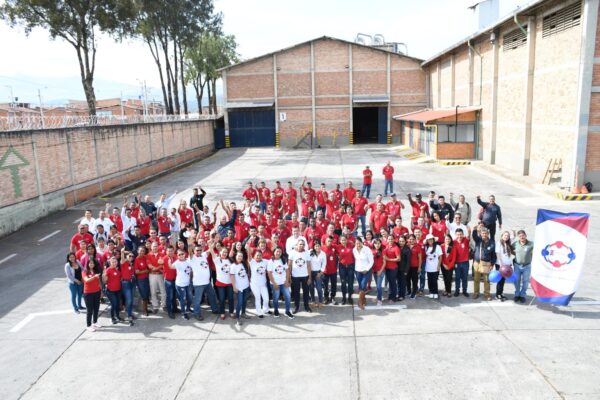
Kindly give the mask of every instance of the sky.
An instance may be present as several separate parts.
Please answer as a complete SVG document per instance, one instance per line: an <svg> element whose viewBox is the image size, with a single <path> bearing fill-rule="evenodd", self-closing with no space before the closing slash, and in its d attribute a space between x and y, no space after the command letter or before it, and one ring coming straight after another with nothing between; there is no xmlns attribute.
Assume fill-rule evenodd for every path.
<svg viewBox="0 0 600 400"><path fill-rule="evenodd" d="M308 0L215 0L215 9L224 13L224 33L235 35L238 45L238 52L242 59L248 59L324 35L352 41L358 33L382 34L388 42L405 42L410 56L425 59L459 41L477 30L475 14L467 8L478 0ZM46 31L37 28L27 37L22 28L11 28L0 20L0 103L9 101L11 93L21 101L38 103L38 90L44 104L69 99L84 99L75 50L61 39L51 40ZM145 80L152 98L161 99L158 73L148 48L141 42L129 40L118 43L107 37L100 37L98 45L95 85L97 98L121 97L138 98L141 92L141 82ZM530 2L525 0L500 0L500 16L508 14L516 8Z"/></svg>

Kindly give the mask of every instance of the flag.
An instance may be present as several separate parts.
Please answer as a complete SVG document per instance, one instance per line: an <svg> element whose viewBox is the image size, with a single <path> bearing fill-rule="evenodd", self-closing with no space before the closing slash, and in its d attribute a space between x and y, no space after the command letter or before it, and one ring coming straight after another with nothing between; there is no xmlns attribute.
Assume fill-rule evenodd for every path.
<svg viewBox="0 0 600 400"><path fill-rule="evenodd" d="M578 287L586 252L589 217L588 213L563 213L555 211L539 209L538 211L532 262L530 284L538 301L551 303L559 305L568 305Z"/></svg>

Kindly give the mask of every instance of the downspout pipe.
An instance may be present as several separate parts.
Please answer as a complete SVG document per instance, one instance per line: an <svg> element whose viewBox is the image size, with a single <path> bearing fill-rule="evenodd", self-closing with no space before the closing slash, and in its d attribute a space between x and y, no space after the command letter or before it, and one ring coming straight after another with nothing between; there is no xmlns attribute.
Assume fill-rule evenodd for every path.
<svg viewBox="0 0 600 400"><path fill-rule="evenodd" d="M523 34L527 36L528 33L527 32L524 27L519 23L517 14L515 13L513 17L513 20L515 24L516 24Z"/></svg>
<svg viewBox="0 0 600 400"><path fill-rule="evenodd" d="M479 105L481 105L482 99L482 82L483 62L483 57L471 44L469 39L467 43L467 44L469 48L470 49L479 56L480 60L480 83L479 87L480 91L479 96Z"/></svg>

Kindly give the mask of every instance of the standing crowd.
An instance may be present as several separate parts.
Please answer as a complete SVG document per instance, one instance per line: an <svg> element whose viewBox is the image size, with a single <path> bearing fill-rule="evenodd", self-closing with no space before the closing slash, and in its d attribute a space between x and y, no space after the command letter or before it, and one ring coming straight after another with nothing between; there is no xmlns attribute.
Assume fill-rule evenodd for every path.
<svg viewBox="0 0 600 400"><path fill-rule="evenodd" d="M65 266L74 311L86 310L88 331L99 329L98 316L101 301L109 301L112 323L134 324L134 292L138 293L140 313L145 316L163 310L172 319L179 312L182 318L203 320L202 303L223 320L228 316L240 324L248 317L246 306L251 292L257 317L280 317L279 302L283 300L285 317L292 319L301 307L308 313L325 305L353 304L357 292L357 306L364 311L368 294L374 290L376 306L424 296L426 281L429 298L461 296L479 299L482 280L484 300L506 300L503 289L507 278L515 284L515 303L525 303L530 274L533 245L524 231L502 230L502 211L492 194L485 202L479 195L473 208L462 195L449 194L448 198L430 191L425 200L422 195L408 193L404 202L394 192L394 167L388 162L383 168L384 192L370 201L373 172L368 165L364 170L362 188L356 189L350 180L343 189L338 183L332 190L322 183L315 189L305 177L298 189L289 181L284 187L278 180L271 189L263 181L256 185L249 181L242 194L241 207L234 202L215 201L212 210L206 203L206 191L196 187L189 202L182 200L174 207L171 203L176 193L169 196L162 194L155 204L149 195L137 193L125 198L121 207L108 205L94 218L91 211L86 212L71 240ZM503 276L497 281L495 296L491 294L490 277L497 269ZM473 294L468 293L469 270L474 278ZM440 272L443 280L443 289L440 294L438 283ZM410 218L404 222L401 211L405 209ZM341 292L338 297L338 278Z"/></svg>

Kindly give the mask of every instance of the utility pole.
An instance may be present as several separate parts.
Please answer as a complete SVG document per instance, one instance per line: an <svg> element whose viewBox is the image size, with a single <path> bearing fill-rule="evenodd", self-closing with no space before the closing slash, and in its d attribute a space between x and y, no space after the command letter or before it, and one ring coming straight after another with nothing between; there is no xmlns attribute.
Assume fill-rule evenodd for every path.
<svg viewBox="0 0 600 400"><path fill-rule="evenodd" d="M120 93L120 105L121 117L122 122L124 118L124 110L123 103L123 99L122 90Z"/></svg>
<svg viewBox="0 0 600 400"><path fill-rule="evenodd" d="M43 111L43 107L41 94L41 90L39 88L38 90L38 95L40 111L41 123L42 130L43 129L45 128L44 116Z"/></svg>
<svg viewBox="0 0 600 400"><path fill-rule="evenodd" d="M12 86L8 85L5 85L5 87L9 89L10 93L10 101L9 106L10 108L14 108L14 95Z"/></svg>

